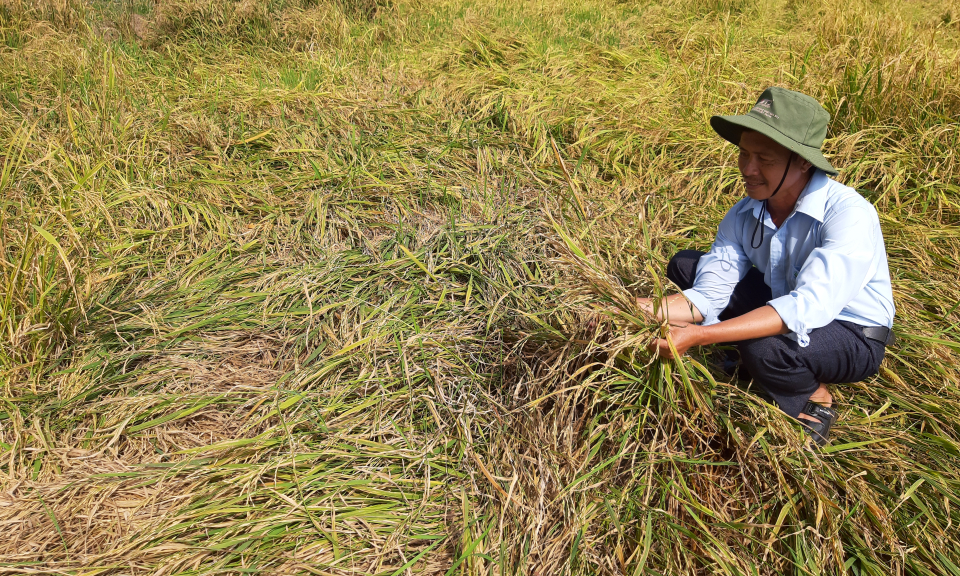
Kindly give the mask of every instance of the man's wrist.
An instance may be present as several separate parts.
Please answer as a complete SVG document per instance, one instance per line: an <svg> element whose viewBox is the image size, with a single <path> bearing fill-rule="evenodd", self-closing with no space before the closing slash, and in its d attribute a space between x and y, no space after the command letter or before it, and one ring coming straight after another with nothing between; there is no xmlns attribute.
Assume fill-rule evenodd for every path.
<svg viewBox="0 0 960 576"><path fill-rule="evenodd" d="M690 324L691 328L694 328L696 345L701 346L712 344L716 343L710 340L714 331L711 326L705 326L694 324Z"/></svg>

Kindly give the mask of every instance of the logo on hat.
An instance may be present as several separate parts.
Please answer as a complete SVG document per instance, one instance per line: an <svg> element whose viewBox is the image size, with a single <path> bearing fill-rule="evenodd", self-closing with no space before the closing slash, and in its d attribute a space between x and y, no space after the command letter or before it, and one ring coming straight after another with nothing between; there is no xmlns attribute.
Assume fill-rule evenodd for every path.
<svg viewBox="0 0 960 576"><path fill-rule="evenodd" d="M772 101L768 99L760 99L756 104L751 110L751 112L755 112L769 118L774 118L779 119L780 117L771 111L772 105Z"/></svg>

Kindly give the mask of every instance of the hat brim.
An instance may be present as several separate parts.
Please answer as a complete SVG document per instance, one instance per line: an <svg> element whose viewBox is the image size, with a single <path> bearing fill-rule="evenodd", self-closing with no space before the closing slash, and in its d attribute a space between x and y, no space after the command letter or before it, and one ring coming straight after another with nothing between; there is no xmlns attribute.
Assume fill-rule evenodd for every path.
<svg viewBox="0 0 960 576"><path fill-rule="evenodd" d="M815 167L831 175L835 175L839 173L823 155L820 150L797 142L788 137L773 127L752 116L746 115L737 115L733 116L711 116L710 121L711 127L724 139L738 146L743 130L748 129L758 132L770 138L779 144L808 161Z"/></svg>

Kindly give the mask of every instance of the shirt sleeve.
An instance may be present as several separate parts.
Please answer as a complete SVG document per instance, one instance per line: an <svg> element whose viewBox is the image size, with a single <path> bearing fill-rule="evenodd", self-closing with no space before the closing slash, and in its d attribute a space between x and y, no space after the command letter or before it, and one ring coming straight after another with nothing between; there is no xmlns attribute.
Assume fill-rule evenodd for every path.
<svg viewBox="0 0 960 576"><path fill-rule="evenodd" d="M809 344L809 331L826 325L835 319L840 313L860 292L872 277L875 247L879 233L879 222L876 212L872 207L853 205L828 216L821 227L821 246L812 251L801 267L794 290L769 302L789 329L795 333L798 344L803 347Z"/></svg>
<svg viewBox="0 0 960 576"><path fill-rule="evenodd" d="M741 246L737 232L737 212L740 205L739 203L729 211L721 222L714 242L709 251L699 261L693 288L683 291L684 296L699 310L704 319L703 326L719 323L718 315L728 306L733 289L749 270L752 265Z"/></svg>

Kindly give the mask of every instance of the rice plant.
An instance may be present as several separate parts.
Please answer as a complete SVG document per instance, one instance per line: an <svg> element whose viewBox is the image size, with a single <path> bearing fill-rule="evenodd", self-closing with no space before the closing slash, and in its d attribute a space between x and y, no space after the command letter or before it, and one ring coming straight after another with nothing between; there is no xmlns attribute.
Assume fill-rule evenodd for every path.
<svg viewBox="0 0 960 576"><path fill-rule="evenodd" d="M0 3L0 379L0 572L71 574L865 574L960 574L960 289L955 277L960 261L960 3L946 2L711 1L506 3L499 0L270 0L7 1ZM841 417L825 450L810 450L798 425L767 403L755 385L730 381L704 348L675 363L650 358L644 346L662 330L632 307L633 297L669 292L663 266L677 249L709 246L721 216L741 196L733 149L711 133L709 115L745 110L762 89L773 84L804 91L821 100L833 116L826 151L846 183L877 205L895 285L897 338L877 377L832 389Z"/></svg>

